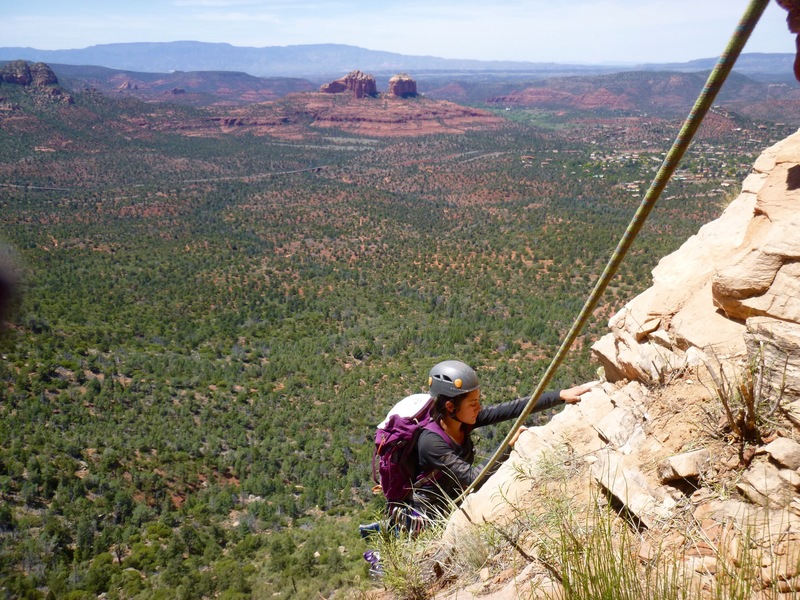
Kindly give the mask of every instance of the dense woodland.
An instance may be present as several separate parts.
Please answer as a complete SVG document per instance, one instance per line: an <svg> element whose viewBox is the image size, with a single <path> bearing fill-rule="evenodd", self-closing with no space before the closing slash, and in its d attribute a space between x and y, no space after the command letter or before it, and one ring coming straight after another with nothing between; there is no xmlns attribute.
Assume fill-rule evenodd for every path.
<svg viewBox="0 0 800 600"><path fill-rule="evenodd" d="M2 91L18 108L0 114L0 233L23 276L21 305L2 339L0 419L0 587L6 598L311 598L368 585L356 525L377 515L382 503L370 492L373 425L405 394L422 391L428 369L439 360L456 357L476 365L488 404L529 393L580 309L679 127L675 121L638 121L636 132L614 115L568 115L516 110L497 131L408 139L363 139L326 132L295 143L244 134L202 138L160 133L135 125L153 112L152 105L79 92L70 106L41 103L4 85ZM789 133L785 126L737 121L739 131L706 132L667 191L584 335L557 377L565 385L592 378L589 346L624 302L648 286L650 268L724 208L760 150ZM484 431L480 447L489 453L504 431ZM194 109L169 107L175 119L194 117Z"/></svg>

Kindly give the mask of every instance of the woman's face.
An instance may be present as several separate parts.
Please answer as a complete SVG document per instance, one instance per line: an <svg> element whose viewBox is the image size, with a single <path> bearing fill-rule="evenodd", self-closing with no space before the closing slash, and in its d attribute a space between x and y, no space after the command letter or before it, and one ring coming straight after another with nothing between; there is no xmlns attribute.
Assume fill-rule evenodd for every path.
<svg viewBox="0 0 800 600"><path fill-rule="evenodd" d="M480 396L480 389L476 389L468 393L466 397L461 401L457 410L456 411L456 419L462 423L471 425L475 423L478 415L481 409Z"/></svg>

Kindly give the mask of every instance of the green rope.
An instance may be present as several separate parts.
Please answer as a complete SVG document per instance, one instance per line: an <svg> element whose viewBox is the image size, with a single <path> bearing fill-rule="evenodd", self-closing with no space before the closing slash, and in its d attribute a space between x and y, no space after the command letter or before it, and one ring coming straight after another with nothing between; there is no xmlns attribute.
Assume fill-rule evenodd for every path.
<svg viewBox="0 0 800 600"><path fill-rule="evenodd" d="M601 297L623 260L686 151L699 127L770 0L751 0L727 46L708 78L704 88L700 94L634 216L623 235L601 276L539 383L522 413L514 423L509 433L478 476L456 501L460 502L480 483L509 445L512 438L528 417L542 393L546 389L570 348L596 307Z"/></svg>

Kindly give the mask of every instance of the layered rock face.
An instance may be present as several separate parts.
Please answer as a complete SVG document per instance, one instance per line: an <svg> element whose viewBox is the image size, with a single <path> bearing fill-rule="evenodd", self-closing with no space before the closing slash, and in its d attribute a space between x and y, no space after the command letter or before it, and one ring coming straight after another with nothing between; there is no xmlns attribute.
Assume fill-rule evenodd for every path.
<svg viewBox="0 0 800 600"><path fill-rule="evenodd" d="M408 97L412 97L417 95L417 85L415 80L405 73L401 73L393 76L389 81L389 94L393 96L405 98Z"/></svg>
<svg viewBox="0 0 800 600"><path fill-rule="evenodd" d="M350 90L355 98L362 98L377 95L377 88L375 78L371 75L363 73L356 69L344 77L325 84L321 86L320 92L325 93L342 93Z"/></svg>
<svg viewBox="0 0 800 600"><path fill-rule="evenodd" d="M605 368L609 381L627 379L653 383L664 381L673 373L702 362L714 369L748 365L763 371L765 383L773 396L800 399L800 257L800 137L800 132L764 151L754 166L753 173L745 180L740 196L729 205L719 219L704 226L676 252L661 260L653 272L653 286L625 306L609 323L611 332L593 346L593 354Z"/></svg>

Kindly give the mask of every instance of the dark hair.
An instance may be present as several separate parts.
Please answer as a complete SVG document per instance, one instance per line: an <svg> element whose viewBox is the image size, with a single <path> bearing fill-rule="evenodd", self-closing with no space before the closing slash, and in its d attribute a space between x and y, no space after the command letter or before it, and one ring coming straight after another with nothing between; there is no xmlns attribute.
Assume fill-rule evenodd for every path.
<svg viewBox="0 0 800 600"><path fill-rule="evenodd" d="M447 401L451 401L456 409L453 412L457 411L462 401L468 396L470 392L466 392L456 396L450 397L443 395L435 396L431 414L434 420L439 421L446 416L451 416L452 412L448 411L446 405Z"/></svg>

